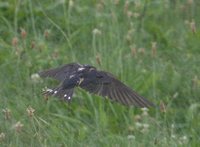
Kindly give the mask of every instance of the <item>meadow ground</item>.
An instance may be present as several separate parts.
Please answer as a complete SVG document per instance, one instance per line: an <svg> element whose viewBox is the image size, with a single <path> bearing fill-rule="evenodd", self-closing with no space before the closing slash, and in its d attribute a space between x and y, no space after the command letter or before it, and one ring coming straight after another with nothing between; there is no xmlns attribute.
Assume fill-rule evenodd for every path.
<svg viewBox="0 0 200 147"><path fill-rule="evenodd" d="M200 6L200 2L196 0L186 0L182 1L174 0L140 0L125 1L119 0L103 0L99 1L81 0L54 0L2 0L0 4L0 108L0 146L20 147L25 146L30 147L49 146L101 146L105 147L130 146L200 146L200 75ZM40 80L33 74L44 69L61 65L71 62L79 62L83 64L90 64L114 74L118 78L145 97L154 102L158 107L147 110L131 107L126 107L117 103L113 103L100 97L92 95L80 89L76 90L72 104L67 104L52 96L46 101L40 92L46 86L54 86L57 82L50 80Z"/></svg>

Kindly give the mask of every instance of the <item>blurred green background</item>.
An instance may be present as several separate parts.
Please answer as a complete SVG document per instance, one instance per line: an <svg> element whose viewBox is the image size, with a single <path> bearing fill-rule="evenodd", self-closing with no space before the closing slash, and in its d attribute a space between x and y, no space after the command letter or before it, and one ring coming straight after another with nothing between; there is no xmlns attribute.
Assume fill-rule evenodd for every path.
<svg viewBox="0 0 200 147"><path fill-rule="evenodd" d="M105 146L109 147L132 146L200 146L200 140L200 68L200 1L194 0L98 0L0 0L0 110L0 146L19 147L25 146L29 147L60 146ZM155 108L148 110L123 106L117 103L113 103L100 97L88 93L78 88L70 105L51 96L47 102L42 95L42 89L46 86L52 87L57 84L55 81L38 79L35 75L38 71L77 61L82 64L90 64L95 66L99 69L105 70L110 72L133 89L156 104L161 109Z"/></svg>

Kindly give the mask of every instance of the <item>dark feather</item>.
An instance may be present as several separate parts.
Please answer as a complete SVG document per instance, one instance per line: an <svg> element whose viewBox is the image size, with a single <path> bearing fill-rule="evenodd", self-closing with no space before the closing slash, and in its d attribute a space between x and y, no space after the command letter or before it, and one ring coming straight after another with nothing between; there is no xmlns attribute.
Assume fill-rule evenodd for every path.
<svg viewBox="0 0 200 147"><path fill-rule="evenodd" d="M71 89L64 89L60 86L52 89L46 89L43 94L46 96L55 96L61 98L59 99L63 99L67 101L68 101L72 99L74 89L73 88Z"/></svg>
<svg viewBox="0 0 200 147"><path fill-rule="evenodd" d="M48 95L53 95L62 98L67 99L68 97L72 98L73 93L73 89L77 86L81 87L82 88L91 93L92 93L105 97L107 97L113 101L116 101L122 104L130 106L130 105L134 105L140 107L150 107L155 105L149 101L145 98L139 95L134 91L123 83L115 78L113 75L107 72L102 71L98 71L95 67L88 65L83 65L75 63L71 63L60 67L43 71L39 73L40 76L45 78L46 77L51 77L56 79L60 81L60 86L59 86L51 91L46 91L45 94Z"/></svg>
<svg viewBox="0 0 200 147"><path fill-rule="evenodd" d="M62 82L63 81L78 70L78 68L82 67L82 65L75 63L69 63L71 64L67 64L63 66L56 68L50 69L40 72L39 73L40 77L44 78L49 77L50 77Z"/></svg>
<svg viewBox="0 0 200 147"><path fill-rule="evenodd" d="M98 74L100 74L104 77L103 78L97 79L95 83L91 83L86 85L82 84L81 83L80 87L90 92L101 96L110 98L111 100L116 101L125 105L134 105L140 107L148 107L153 106L155 105L143 97L138 95L137 93L115 78L109 73L101 71L99 71ZM105 82L106 81L108 82Z"/></svg>

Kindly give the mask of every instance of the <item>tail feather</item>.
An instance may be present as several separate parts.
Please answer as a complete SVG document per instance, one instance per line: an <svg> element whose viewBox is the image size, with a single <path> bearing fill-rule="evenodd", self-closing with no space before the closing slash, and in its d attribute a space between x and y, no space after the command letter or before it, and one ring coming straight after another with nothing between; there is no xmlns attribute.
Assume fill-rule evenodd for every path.
<svg viewBox="0 0 200 147"><path fill-rule="evenodd" d="M50 89L46 88L43 93L43 95L48 96L55 96L61 99L63 99L67 101L70 101L72 98L74 89L73 88L69 89L64 89L61 87L55 87L57 88Z"/></svg>

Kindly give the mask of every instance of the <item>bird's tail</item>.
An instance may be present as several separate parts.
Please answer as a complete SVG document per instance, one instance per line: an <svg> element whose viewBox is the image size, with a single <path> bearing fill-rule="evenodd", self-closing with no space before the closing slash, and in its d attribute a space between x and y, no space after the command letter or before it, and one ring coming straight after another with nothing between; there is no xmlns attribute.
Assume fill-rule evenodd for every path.
<svg viewBox="0 0 200 147"><path fill-rule="evenodd" d="M67 101L70 101L72 98L73 93L74 89L73 88L69 89L64 89L60 86L52 89L46 88L43 90L43 95L48 96L55 96L61 99L63 99Z"/></svg>

